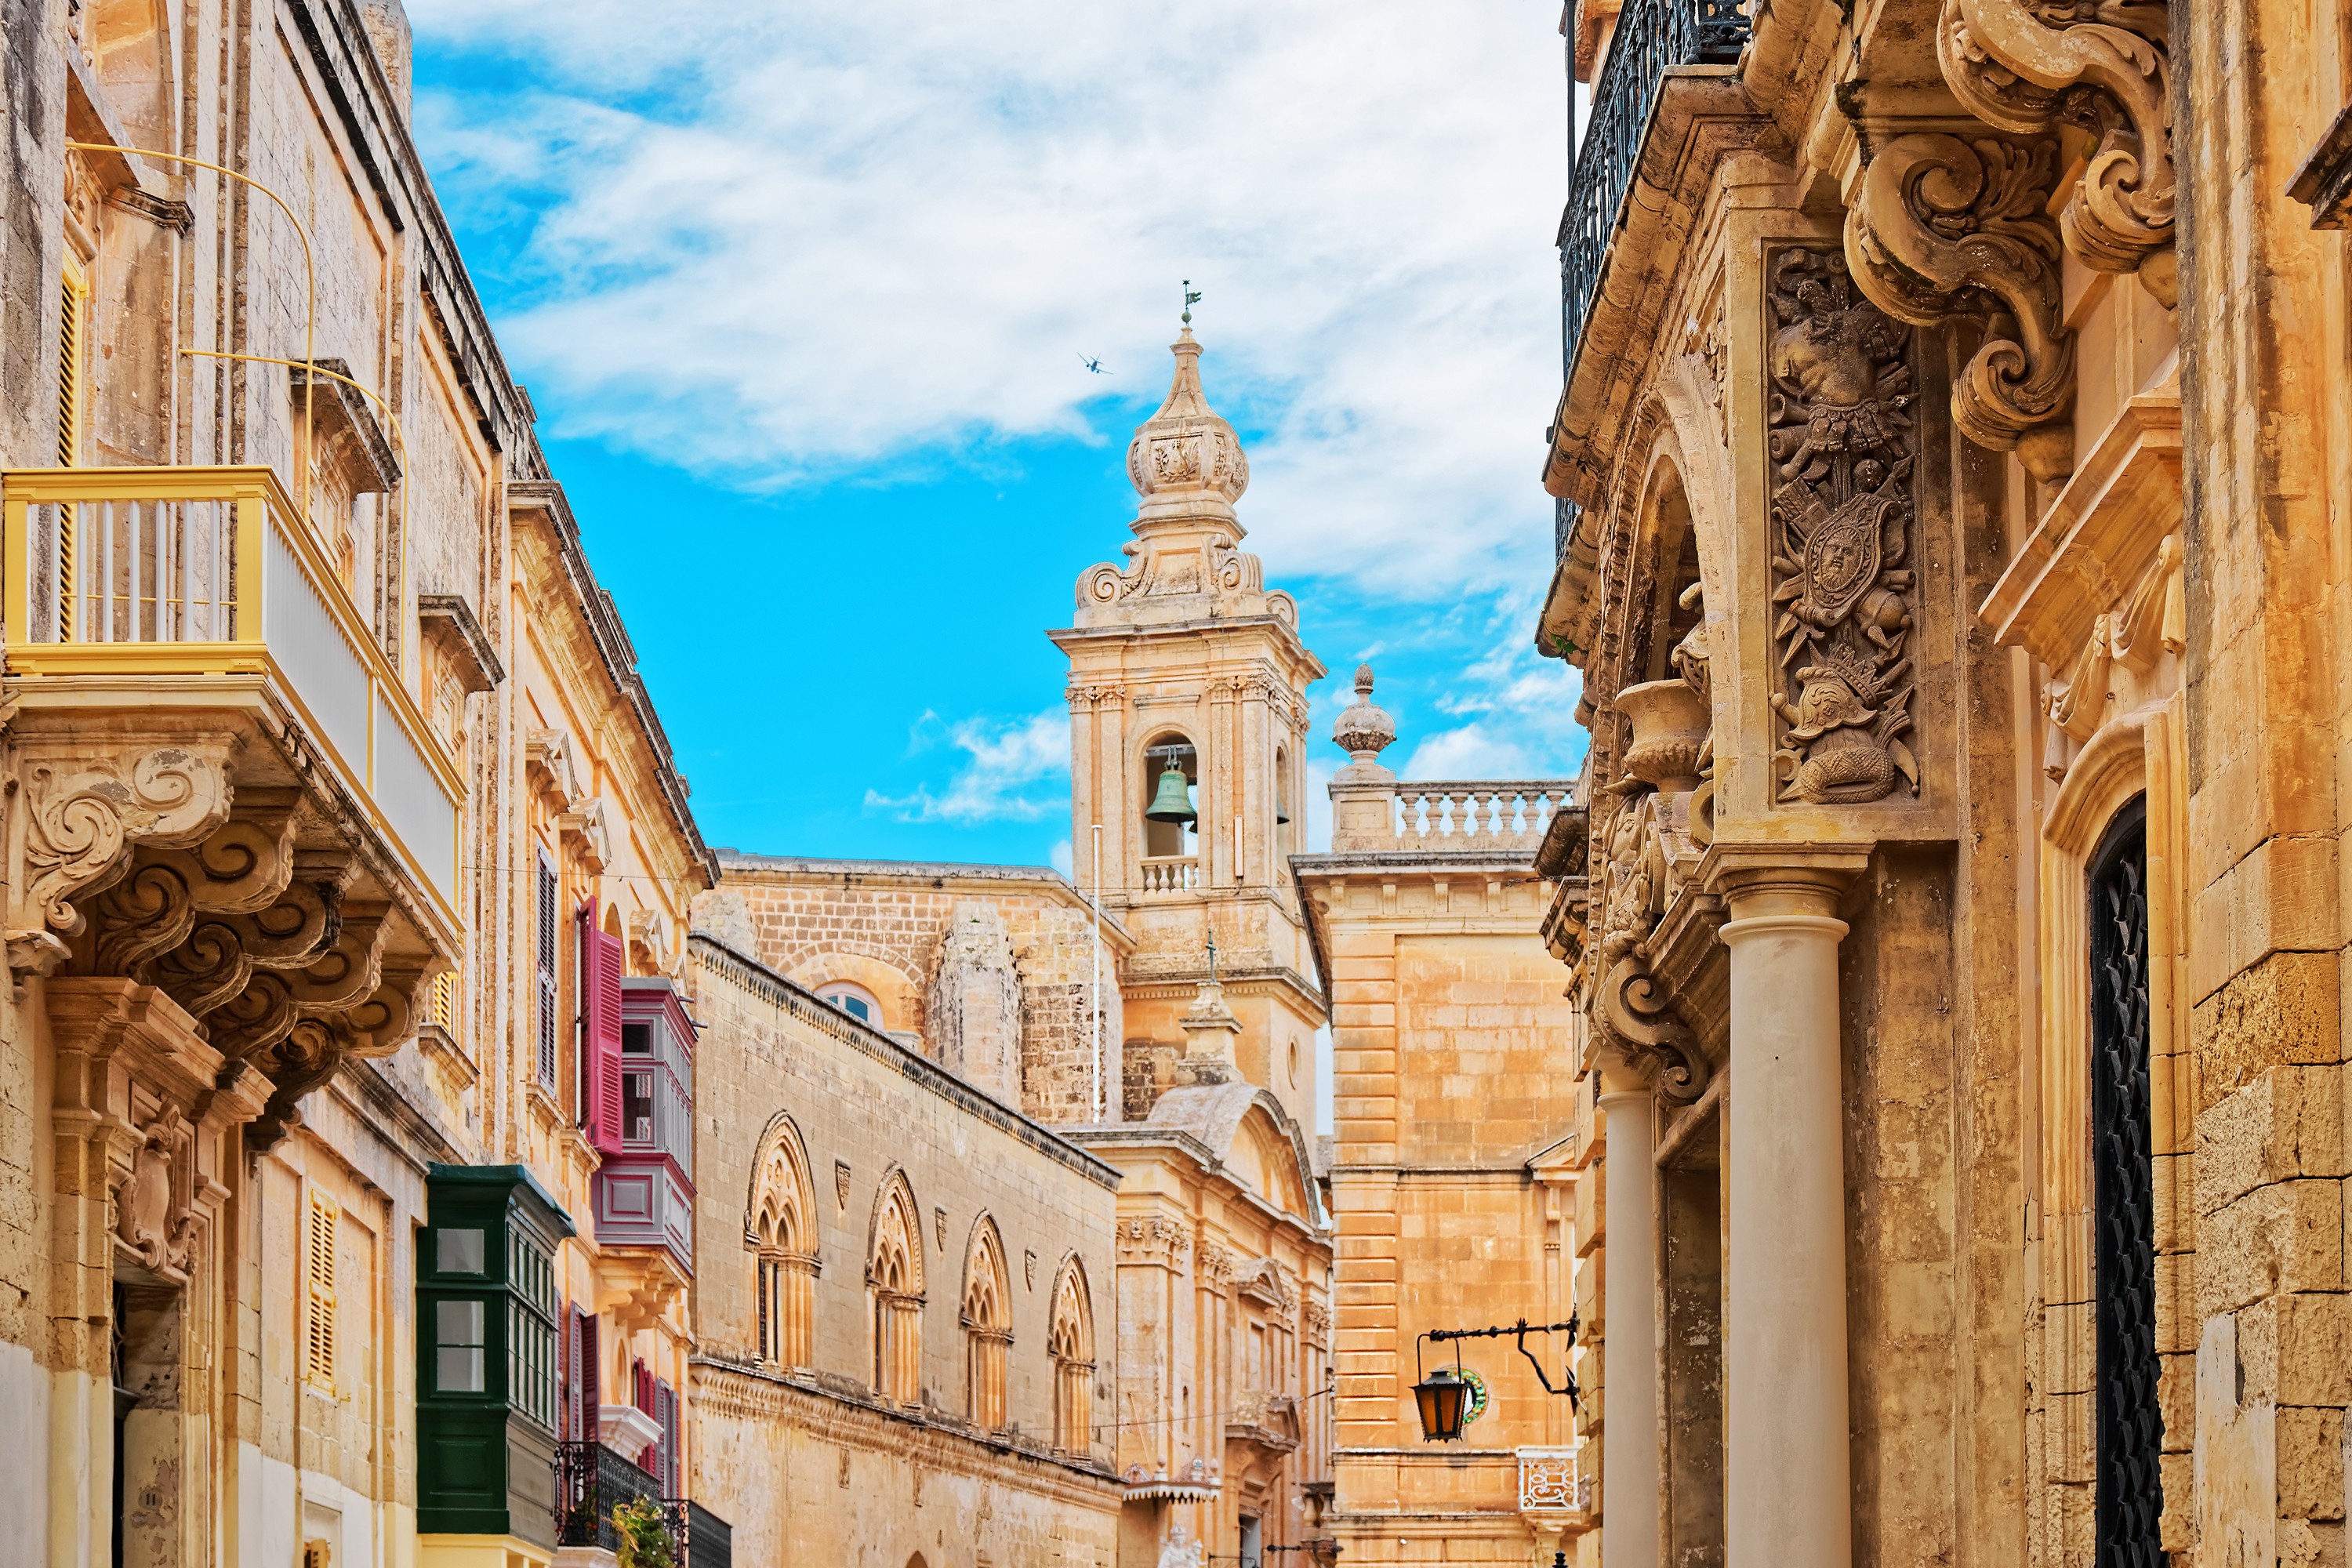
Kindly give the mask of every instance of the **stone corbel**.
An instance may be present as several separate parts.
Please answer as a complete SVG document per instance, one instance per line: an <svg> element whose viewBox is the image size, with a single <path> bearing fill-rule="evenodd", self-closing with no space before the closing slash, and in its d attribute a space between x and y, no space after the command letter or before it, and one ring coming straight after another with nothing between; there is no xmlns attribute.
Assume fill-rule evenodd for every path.
<svg viewBox="0 0 2352 1568"><path fill-rule="evenodd" d="M560 730L541 730L530 732L525 742L526 775L530 785L545 799L551 809L558 813L569 811L581 792L569 733Z"/></svg>
<svg viewBox="0 0 2352 1568"><path fill-rule="evenodd" d="M1712 1072L1694 1033L1685 1025L1650 972L1644 957L1631 952L1617 963L1601 981L1595 1033L1654 1086L1662 1099L1675 1104L1691 1104L1703 1093Z"/></svg>
<svg viewBox="0 0 2352 1568"><path fill-rule="evenodd" d="M1844 248L1855 282L1881 310L1918 326L1935 325L1958 315L1984 317L1988 337L1953 383L1951 411L1963 435L1989 450L2013 450L2036 479L2052 482L2073 469L2072 432L2066 420L2074 391L2073 339L2062 323L2061 237L2044 213L2053 175L2056 146L2047 140L2021 144L1992 137L1968 140L1938 132L1903 134L1879 150L1864 174L1845 226Z"/></svg>
<svg viewBox="0 0 2352 1568"><path fill-rule="evenodd" d="M2065 244L2085 266L2099 271L2137 274L2168 310L2178 304L2178 268L2174 251L2176 177L2170 142L2167 12L2161 5L2110 0L2096 6L2095 18L2052 20L2053 9L2021 0L1945 0L1937 32L1939 63L1948 87L1972 114L1989 124L2020 134L2045 133L2062 123L2084 127L2096 142L2059 216Z"/></svg>
<svg viewBox="0 0 2352 1568"><path fill-rule="evenodd" d="M557 816L555 825L560 835L568 839L576 839L584 863L592 875L598 874L613 860L608 806L601 795L574 800L573 806Z"/></svg>
<svg viewBox="0 0 2352 1568"><path fill-rule="evenodd" d="M8 852L11 893L4 934L13 972L51 973L68 955L65 939L82 931L87 917L71 900L79 895L103 890L124 875L139 845L191 846L208 838L227 818L231 795L226 769L231 743L183 742L154 746L130 757L89 756L90 743L45 741L20 744L11 785L18 808L9 813Z"/></svg>

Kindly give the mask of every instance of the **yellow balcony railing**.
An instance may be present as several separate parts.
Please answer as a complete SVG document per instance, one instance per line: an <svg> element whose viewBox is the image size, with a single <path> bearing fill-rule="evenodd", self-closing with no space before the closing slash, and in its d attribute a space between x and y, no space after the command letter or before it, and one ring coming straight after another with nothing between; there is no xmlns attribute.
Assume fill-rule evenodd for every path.
<svg viewBox="0 0 2352 1568"><path fill-rule="evenodd" d="M429 728L272 470L259 467L126 467L18 470L0 474L0 511L5 511L0 613L9 675L28 682L90 676L93 699L114 707L138 693L122 678L258 677L284 698L381 831L454 922L464 784L457 764Z"/></svg>

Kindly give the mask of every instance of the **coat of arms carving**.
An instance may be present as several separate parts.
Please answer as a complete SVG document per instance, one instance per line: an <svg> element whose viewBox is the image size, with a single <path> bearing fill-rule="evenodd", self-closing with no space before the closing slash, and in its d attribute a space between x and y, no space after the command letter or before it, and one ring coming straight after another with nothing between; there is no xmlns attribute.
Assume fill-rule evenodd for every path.
<svg viewBox="0 0 2352 1568"><path fill-rule="evenodd" d="M1864 803L1919 784L1917 763L1907 743L1916 679L1907 648L1916 580L1908 562L1914 452L1909 329L1859 297L1838 251L1799 247L1779 253L1770 268L1769 394L1775 669L1772 704L1778 718L1774 768L1781 800L1823 804Z"/></svg>

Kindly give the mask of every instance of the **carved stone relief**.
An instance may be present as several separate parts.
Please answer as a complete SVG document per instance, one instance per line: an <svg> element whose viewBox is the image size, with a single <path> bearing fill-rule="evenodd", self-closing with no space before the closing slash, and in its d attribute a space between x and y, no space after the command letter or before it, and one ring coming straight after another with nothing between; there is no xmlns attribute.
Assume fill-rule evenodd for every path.
<svg viewBox="0 0 2352 1568"><path fill-rule="evenodd" d="M1599 914L1600 941L1584 955L1591 967L1588 1016L1597 1039L1652 1079L1663 1098L1684 1104L1698 1098L1711 1073L1693 1032L1683 1023L1652 974L1648 944L1670 896L1673 875L1666 836L1660 831L1661 794L1637 785L1623 795L1603 834L1605 855L1597 865L1592 907Z"/></svg>
<svg viewBox="0 0 2352 1568"><path fill-rule="evenodd" d="M2061 241L2056 224L2045 216L2057 153L2055 143L1923 133L1896 137L1874 157L1847 219L1844 247L1857 284L1882 310L1916 325L1932 325L1960 314L1986 320L1987 338L1954 381L1951 410L1963 435L1990 450L2015 450L2031 473L2046 483L2073 469L2072 434L2064 421L2074 396L2074 342L2062 322Z"/></svg>
<svg viewBox="0 0 2352 1568"><path fill-rule="evenodd" d="M1794 247L1773 258L1768 303L1771 494L1769 530L1777 662L1772 696L1777 738L1773 766L1780 800L1844 805L1879 800L1902 786L1916 794L1920 773L1907 742L1916 676L1906 647L1914 621L1916 578L1908 563L1915 448L1908 330L1853 293L1844 259L1832 251Z"/></svg>

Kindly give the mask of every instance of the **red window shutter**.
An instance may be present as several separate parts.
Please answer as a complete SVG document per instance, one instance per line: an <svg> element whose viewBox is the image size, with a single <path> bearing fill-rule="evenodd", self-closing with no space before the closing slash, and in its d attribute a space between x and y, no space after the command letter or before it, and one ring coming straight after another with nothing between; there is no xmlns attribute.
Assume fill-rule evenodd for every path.
<svg viewBox="0 0 2352 1568"><path fill-rule="evenodd" d="M581 1401L585 1426L581 1438L587 1441L597 1436L602 1394L600 1383L599 1320L592 1314L580 1312L577 1319L580 1350L576 1363Z"/></svg>
<svg viewBox="0 0 2352 1568"><path fill-rule="evenodd" d="M589 1107L587 1128L591 1142L604 1152L618 1152L622 1146L621 984L625 960L624 943L596 927L597 903L592 899L581 912L579 947L582 963L582 1006Z"/></svg>

